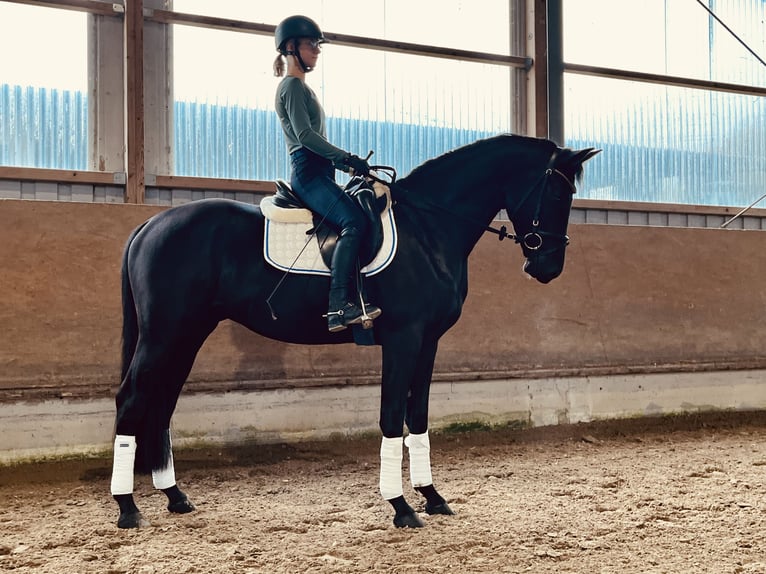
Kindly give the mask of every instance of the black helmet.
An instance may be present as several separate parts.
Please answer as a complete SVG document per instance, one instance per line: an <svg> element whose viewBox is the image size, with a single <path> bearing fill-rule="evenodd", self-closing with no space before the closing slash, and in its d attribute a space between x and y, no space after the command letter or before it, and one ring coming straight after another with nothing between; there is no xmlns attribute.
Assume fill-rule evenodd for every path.
<svg viewBox="0 0 766 574"><path fill-rule="evenodd" d="M276 27L275 34L275 42L276 48L280 53L285 54L285 45L288 40L295 38L307 38L316 39L322 42L326 42L322 32L318 25L310 18L300 15L295 15L285 19Z"/></svg>

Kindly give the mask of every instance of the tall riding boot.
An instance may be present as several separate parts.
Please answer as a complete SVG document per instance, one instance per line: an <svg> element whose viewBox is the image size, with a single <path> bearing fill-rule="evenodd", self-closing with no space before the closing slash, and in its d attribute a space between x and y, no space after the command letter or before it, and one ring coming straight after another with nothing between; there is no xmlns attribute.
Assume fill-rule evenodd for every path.
<svg viewBox="0 0 766 574"><path fill-rule="evenodd" d="M331 280L327 318L329 332L341 331L351 324L363 323L366 318L375 319L381 314L381 310L373 305L365 304L363 309L361 303L350 296L350 287L353 278L352 274L355 270L360 241L359 237L354 231L348 232L344 229L338 238L332 260L331 271Z"/></svg>

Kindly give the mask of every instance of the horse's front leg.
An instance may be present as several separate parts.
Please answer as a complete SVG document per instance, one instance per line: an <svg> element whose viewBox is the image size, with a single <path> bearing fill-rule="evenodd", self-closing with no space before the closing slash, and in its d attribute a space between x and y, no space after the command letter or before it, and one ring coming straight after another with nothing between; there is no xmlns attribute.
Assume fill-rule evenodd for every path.
<svg viewBox="0 0 766 574"><path fill-rule="evenodd" d="M404 527L419 528L425 525L415 511L404 499L402 484L403 435L406 409L410 383L415 373L421 340L411 333L397 332L382 342L382 374L380 426L383 435L380 452L380 478L379 485L381 496L391 504L395 512L393 522L396 527Z"/></svg>
<svg viewBox="0 0 766 574"><path fill-rule="evenodd" d="M410 461L410 476L412 487L426 498L425 510L428 515L440 514L445 515L453 515L454 513L445 500L436 490L433 484L430 456L430 441L428 433L428 413L431 381L433 372L433 368L439 340L424 341L421 350L409 391L406 414L406 423L410 432L405 440L405 444L408 448Z"/></svg>
<svg viewBox="0 0 766 574"><path fill-rule="evenodd" d="M382 431L380 488L381 494L395 509L394 524L398 527L422 527L424 523L404 498L402 486L403 430L405 420L410 433L404 443L408 448L410 456L410 476L413 487L426 498L426 513L431 514L454 514L446 502L433 486L430 461L430 443L427 430L429 390L438 341L424 341L419 337L400 334L383 345L383 376L380 425Z"/></svg>

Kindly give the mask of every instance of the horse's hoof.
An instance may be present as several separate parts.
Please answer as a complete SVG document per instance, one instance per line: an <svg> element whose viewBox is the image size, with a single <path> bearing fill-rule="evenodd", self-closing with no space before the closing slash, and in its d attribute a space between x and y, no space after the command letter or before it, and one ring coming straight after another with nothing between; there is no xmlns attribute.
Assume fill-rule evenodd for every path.
<svg viewBox="0 0 766 574"><path fill-rule="evenodd" d="M197 509L186 497L184 499L168 504L167 509L172 513L184 514L189 513Z"/></svg>
<svg viewBox="0 0 766 574"><path fill-rule="evenodd" d="M425 526L424 522L420 518L415 512L411 512L413 513L409 513L395 516L393 522L396 528L421 528Z"/></svg>
<svg viewBox="0 0 766 574"><path fill-rule="evenodd" d="M132 512L134 513L121 514L117 523L118 528L124 529L139 528L143 528L151 526L151 523L142 516L140 512Z"/></svg>
<svg viewBox="0 0 766 574"><path fill-rule="evenodd" d="M441 503L432 505L426 503L425 510L428 515L455 515L455 513L449 506L446 501Z"/></svg>

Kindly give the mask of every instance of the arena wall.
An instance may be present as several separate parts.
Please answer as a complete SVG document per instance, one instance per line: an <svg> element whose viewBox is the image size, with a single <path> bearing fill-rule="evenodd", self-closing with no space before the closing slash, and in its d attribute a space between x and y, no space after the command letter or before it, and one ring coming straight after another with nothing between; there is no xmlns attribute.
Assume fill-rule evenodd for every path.
<svg viewBox="0 0 766 574"><path fill-rule="evenodd" d="M480 241L470 259L468 300L458 325L443 338L437 359L432 407L435 424L469 419L542 424L715 408L765 408L766 396L759 383L766 359L762 311L766 298L764 239L762 231L577 224L570 226L571 243L563 276L543 286L521 274L522 256L516 245L488 236ZM0 436L0 460L35 454L102 447L111 443L112 395L118 385L121 314L119 272L122 247L131 230L163 207L110 204L0 200L0 426L15 430ZM289 345L266 340L235 324L223 322L202 349L179 406L173 431L191 440L253 440L326 435L376 428L380 349L344 345L313 347Z"/></svg>

